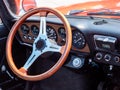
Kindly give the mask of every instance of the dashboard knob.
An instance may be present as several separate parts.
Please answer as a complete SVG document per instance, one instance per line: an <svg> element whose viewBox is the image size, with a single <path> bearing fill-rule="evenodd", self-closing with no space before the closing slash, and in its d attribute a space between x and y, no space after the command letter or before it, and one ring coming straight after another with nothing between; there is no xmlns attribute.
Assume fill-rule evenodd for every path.
<svg viewBox="0 0 120 90"><path fill-rule="evenodd" d="M25 39L27 39L27 36L25 35L22 37Z"/></svg>
<svg viewBox="0 0 120 90"><path fill-rule="evenodd" d="M119 62L120 60L120 58L117 56L115 56L114 59L115 62Z"/></svg>
<svg viewBox="0 0 120 90"><path fill-rule="evenodd" d="M96 55L96 59L99 60L101 60L103 56L102 53L97 53Z"/></svg>
<svg viewBox="0 0 120 90"><path fill-rule="evenodd" d="M111 60L111 55L107 54L104 56L105 61L107 61L107 62Z"/></svg>
<svg viewBox="0 0 120 90"><path fill-rule="evenodd" d="M32 40L32 37L30 36L27 37L29 38L27 39Z"/></svg>

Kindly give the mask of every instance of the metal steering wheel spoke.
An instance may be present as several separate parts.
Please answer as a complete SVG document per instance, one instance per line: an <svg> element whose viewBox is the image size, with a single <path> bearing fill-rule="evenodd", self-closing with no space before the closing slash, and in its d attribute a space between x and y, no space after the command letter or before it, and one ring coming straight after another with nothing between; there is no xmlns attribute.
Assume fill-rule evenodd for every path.
<svg viewBox="0 0 120 90"><path fill-rule="evenodd" d="M40 26L39 35L37 36L46 37L47 39L46 26L46 18L49 12L45 11L47 12L40 12Z"/></svg>
<svg viewBox="0 0 120 90"><path fill-rule="evenodd" d="M47 36L46 29L46 17L40 17L40 30L39 35L42 35Z"/></svg>
<svg viewBox="0 0 120 90"><path fill-rule="evenodd" d="M53 52L60 52L61 50L61 46L55 45L51 45L50 47L49 45L49 50Z"/></svg>
<svg viewBox="0 0 120 90"><path fill-rule="evenodd" d="M47 49L49 51L54 52L58 52L62 54L62 52L63 54L62 49L64 49L64 46L60 46L56 44L58 43L52 42L49 41L49 43Z"/></svg>
<svg viewBox="0 0 120 90"><path fill-rule="evenodd" d="M41 51L37 50L33 50L30 56L27 61L24 65L23 67L25 70L29 70L28 69L35 61L42 53Z"/></svg>

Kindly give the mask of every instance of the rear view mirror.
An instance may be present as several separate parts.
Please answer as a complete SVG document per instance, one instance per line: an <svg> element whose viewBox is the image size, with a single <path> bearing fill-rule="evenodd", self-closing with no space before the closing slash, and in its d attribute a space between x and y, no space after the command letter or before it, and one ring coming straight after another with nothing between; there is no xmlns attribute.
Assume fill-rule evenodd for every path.
<svg viewBox="0 0 120 90"><path fill-rule="evenodd" d="M26 11L31 10L31 9L36 8L36 4L35 0L22 0L22 6L25 12Z"/></svg>

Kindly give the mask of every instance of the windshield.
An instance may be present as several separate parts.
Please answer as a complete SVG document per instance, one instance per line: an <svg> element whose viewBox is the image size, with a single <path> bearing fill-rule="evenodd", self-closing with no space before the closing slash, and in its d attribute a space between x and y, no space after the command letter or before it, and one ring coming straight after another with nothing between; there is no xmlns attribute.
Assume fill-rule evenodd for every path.
<svg viewBox="0 0 120 90"><path fill-rule="evenodd" d="M113 12L117 12L120 11L120 0L15 0L16 5L16 9L12 9L12 11L16 13L15 14L20 16L22 15L31 9L41 7L50 7L55 8L62 12L65 15L72 14L70 13L75 14L76 14L76 10L78 15L79 12L79 15L85 14L86 11L93 12L93 11L95 12L99 10L103 10L103 8L105 12L107 11L108 13L111 9ZM16 10L16 12L14 11L13 10ZM9 6L11 7L10 4ZM8 3L10 3L9 1ZM84 10L84 14L83 12Z"/></svg>

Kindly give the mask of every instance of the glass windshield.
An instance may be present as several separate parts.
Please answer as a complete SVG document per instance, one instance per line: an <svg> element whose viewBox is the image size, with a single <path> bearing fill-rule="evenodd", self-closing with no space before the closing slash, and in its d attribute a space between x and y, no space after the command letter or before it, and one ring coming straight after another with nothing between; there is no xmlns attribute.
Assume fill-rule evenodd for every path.
<svg viewBox="0 0 120 90"><path fill-rule="evenodd" d="M14 0L16 4L16 12L15 14L20 16L21 15L22 15L31 9L41 7L50 7L55 8L62 12L62 13L66 15L69 14L76 14L76 13L80 15L85 14L86 11L93 12L93 11L95 12L99 10L102 10L102 13L104 9L104 12L110 12L111 9L112 11L113 12L120 11L120 0ZM9 1L8 3L10 3Z"/></svg>

